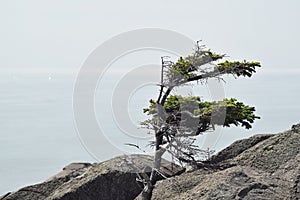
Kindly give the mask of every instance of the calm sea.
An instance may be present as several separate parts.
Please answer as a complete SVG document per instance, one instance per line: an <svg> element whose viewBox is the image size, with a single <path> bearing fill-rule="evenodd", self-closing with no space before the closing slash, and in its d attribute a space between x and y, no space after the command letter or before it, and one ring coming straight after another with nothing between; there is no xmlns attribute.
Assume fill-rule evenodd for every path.
<svg viewBox="0 0 300 200"><path fill-rule="evenodd" d="M74 121L72 103L73 86L76 78L76 74L57 74L42 73L38 74L0 74L0 85L0 135L0 194L15 190L23 186L40 182L60 171L63 167L71 162L93 162L97 161L88 153L81 143L76 130ZM289 129L291 125L300 121L299 86L299 73L278 73L274 72L257 74L251 79L240 79L226 78L225 91L226 97L234 97L256 107L258 115L262 118L256 122L251 130L246 130L239 128L226 128L218 138L212 142L212 148L218 151L238 139L245 138L257 133L275 133ZM128 107L134 122L144 118L141 112L142 107L146 105L150 96L156 99L156 94L150 87L148 92L138 92L136 99L145 103L136 103ZM114 126L112 121L102 119L102 123L111 125L111 138L121 138L122 132ZM116 156L103 148L104 157L109 158ZM137 143L136 139L129 140L125 142ZM101 141L96 141L101 149Z"/></svg>

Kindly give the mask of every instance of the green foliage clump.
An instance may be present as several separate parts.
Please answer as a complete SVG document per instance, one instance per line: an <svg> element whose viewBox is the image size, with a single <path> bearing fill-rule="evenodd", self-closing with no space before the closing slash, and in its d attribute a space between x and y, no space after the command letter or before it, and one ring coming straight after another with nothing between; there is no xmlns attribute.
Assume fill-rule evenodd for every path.
<svg viewBox="0 0 300 200"><path fill-rule="evenodd" d="M144 108L143 111L143 112L149 114L147 115L152 115L156 113L157 113L157 102L152 99L149 100L150 106L148 108Z"/></svg>
<svg viewBox="0 0 300 200"><path fill-rule="evenodd" d="M172 95L168 97L164 105L164 108L167 110L174 110L175 108L179 109L180 105L182 106L185 105L190 105L191 103L200 102L200 97L198 96L194 96L184 97L180 95Z"/></svg>
<svg viewBox="0 0 300 200"><path fill-rule="evenodd" d="M164 117L169 124L178 125L181 123L181 127L185 124L181 121L181 116L183 112L188 113L191 118L197 118L199 122L200 127L202 127L201 132L207 131L210 128L219 125L228 127L231 125L246 127L244 128L249 129L253 126L251 126L255 119L259 119L261 117L254 115L255 108L238 101L235 98L225 99L221 101L217 101L207 102L209 101L202 102L199 96L194 96L184 97L180 95L170 95L167 99L163 107L164 109ZM158 111L157 106L157 102L151 100L149 107L144 109L144 112L150 115L156 115Z"/></svg>
<svg viewBox="0 0 300 200"><path fill-rule="evenodd" d="M220 54L215 53L210 50L199 50L198 52L193 55L187 56L186 58L180 57L177 61L177 62L173 64L167 74L167 76L169 80L180 79L178 76L179 73L183 78L190 78L196 75L195 73L192 73L198 71L198 67L204 64L221 59L225 56Z"/></svg>
<svg viewBox="0 0 300 200"><path fill-rule="evenodd" d="M241 102L238 102L237 99L233 98L229 99L226 99L224 100L226 104L226 116L224 126L225 126L229 127L231 123L237 126L240 125L248 129L252 128L251 123L254 123L255 118L256 119L260 119L260 117L255 115L254 113L255 111L255 107L248 106Z"/></svg>
<svg viewBox="0 0 300 200"><path fill-rule="evenodd" d="M210 57L212 61L216 61L223 58L225 56L223 55L222 55L215 53L210 50L203 50L202 52L206 55Z"/></svg>
<svg viewBox="0 0 300 200"><path fill-rule="evenodd" d="M261 64L258 62L246 62L244 59L244 62L234 61L233 62L227 61L220 63L219 62L215 68L215 70L217 70L221 73L225 73L234 74L238 76L251 77L256 71L256 67L261 67Z"/></svg>
<svg viewBox="0 0 300 200"><path fill-rule="evenodd" d="M177 62L173 65L172 64L172 69L177 71L178 72L182 74L187 74L190 70L192 65L191 62L190 62L186 60L182 57L180 57Z"/></svg>

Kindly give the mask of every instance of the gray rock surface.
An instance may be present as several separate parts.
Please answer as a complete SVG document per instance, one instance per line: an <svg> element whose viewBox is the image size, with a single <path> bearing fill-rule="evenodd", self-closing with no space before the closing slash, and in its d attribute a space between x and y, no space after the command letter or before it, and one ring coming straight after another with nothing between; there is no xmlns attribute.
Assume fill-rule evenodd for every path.
<svg viewBox="0 0 300 200"><path fill-rule="evenodd" d="M99 164L75 163L69 165L63 169L63 171L52 177L43 183L23 188L13 193L2 196L1 200L69 200L108 200L112 199L117 200L124 200L133 199L141 192L142 188L140 184L136 180L136 172L141 172L153 164L153 159L151 156L141 155L131 155L129 156L121 156ZM165 160L164 159L162 166L163 175L169 177L184 171L184 169Z"/></svg>
<svg viewBox="0 0 300 200"><path fill-rule="evenodd" d="M257 135L244 140L237 141L230 146L211 158L208 162L198 166L197 170L164 180L159 181L156 185L153 194L153 199L160 199L164 200L171 199L188 199L193 200L197 199L210 200L217 199L230 200L235 199L258 200L262 199L279 200L285 199L294 200L300 199L300 123L293 126L291 130L275 135Z"/></svg>

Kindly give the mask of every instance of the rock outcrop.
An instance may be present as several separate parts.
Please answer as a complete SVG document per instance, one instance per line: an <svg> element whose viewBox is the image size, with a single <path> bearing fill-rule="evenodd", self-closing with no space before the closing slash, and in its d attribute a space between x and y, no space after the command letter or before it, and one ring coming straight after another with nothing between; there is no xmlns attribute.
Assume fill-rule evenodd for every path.
<svg viewBox="0 0 300 200"><path fill-rule="evenodd" d="M271 135L258 135L242 140L236 142L213 157L208 161L199 166L192 172L186 173L164 180L158 182L153 192L153 199L182 199L186 200L203 199L203 200L218 199L228 200L237 199L259 200L260 199L281 200L283 199L296 200L300 199L300 123L293 126L291 130L279 134Z"/></svg>
<svg viewBox="0 0 300 200"><path fill-rule="evenodd" d="M152 156L142 155L132 155L128 156L121 156L99 164L75 163L69 165L63 169L63 171L52 177L43 183L23 188L13 193L5 195L0 199L3 200L81 200L90 200L99 199L103 200L118 199L123 200L134 199L142 190L142 186L136 181L137 173L142 172L148 173L144 169L150 169L149 166L152 166L153 160ZM170 177L174 175L182 173L184 169L165 160L163 160L162 167L163 176ZM162 177L158 177L160 180Z"/></svg>
<svg viewBox="0 0 300 200"><path fill-rule="evenodd" d="M255 135L247 139L237 141L208 160L183 173L183 168L166 161L163 162L162 170L167 179L162 179L155 185L152 198L164 200L170 199L188 199L192 200L199 199L209 200L214 199L221 199L226 200L239 199L254 200L264 199L279 200L284 199L295 200L300 199L300 124L292 126L291 130L276 134ZM141 199L140 194L142 187L136 180L137 174L134 172L149 170L152 163L152 157L143 155L131 155L118 157L103 163L95 164L82 163L72 164L68 166L60 173L43 183L23 188L16 192L3 196L0 200L30 199L31 200L39 199L54 200L107 200L105 199L120 200Z"/></svg>

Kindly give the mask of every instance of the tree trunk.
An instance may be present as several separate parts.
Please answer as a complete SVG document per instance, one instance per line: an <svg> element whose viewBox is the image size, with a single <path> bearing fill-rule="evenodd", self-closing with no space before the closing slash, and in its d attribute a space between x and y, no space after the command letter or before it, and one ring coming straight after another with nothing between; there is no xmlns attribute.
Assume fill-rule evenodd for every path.
<svg viewBox="0 0 300 200"><path fill-rule="evenodd" d="M152 196L153 189L154 187L150 181L147 183L147 185L142 192L142 200L151 200Z"/></svg>

